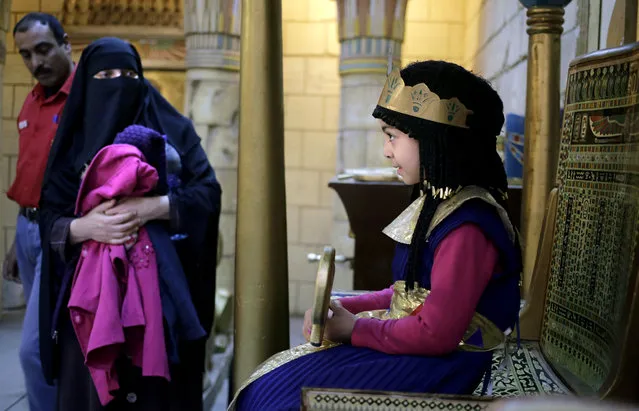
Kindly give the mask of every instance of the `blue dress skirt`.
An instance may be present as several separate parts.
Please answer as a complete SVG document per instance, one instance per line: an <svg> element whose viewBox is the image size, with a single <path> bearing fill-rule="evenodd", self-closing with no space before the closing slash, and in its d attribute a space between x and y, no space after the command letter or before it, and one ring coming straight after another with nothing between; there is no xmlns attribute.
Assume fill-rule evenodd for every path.
<svg viewBox="0 0 639 411"><path fill-rule="evenodd" d="M388 355L372 349L341 345L330 349L312 353L292 361L277 368L253 382L242 391L237 401L237 410L299 410L301 405L302 387L311 387L395 391L419 393L463 394L471 394L481 382L486 372L491 368L492 352L478 352L456 351L445 356L431 357L404 355Z"/></svg>

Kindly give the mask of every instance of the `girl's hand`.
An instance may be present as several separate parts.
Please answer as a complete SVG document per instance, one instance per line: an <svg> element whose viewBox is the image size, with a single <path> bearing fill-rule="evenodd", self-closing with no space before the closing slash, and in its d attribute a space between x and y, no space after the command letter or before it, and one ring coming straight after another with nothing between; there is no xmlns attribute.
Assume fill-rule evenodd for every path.
<svg viewBox="0 0 639 411"><path fill-rule="evenodd" d="M302 329L302 333L307 342L310 342L310 337L312 325L312 308L310 308L305 312L303 325Z"/></svg>
<svg viewBox="0 0 639 411"><path fill-rule="evenodd" d="M334 300L330 302L329 318L324 331L324 338L332 342L341 343L350 343L352 332L357 319L356 316L344 308L339 300Z"/></svg>
<svg viewBox="0 0 639 411"><path fill-rule="evenodd" d="M313 309L311 308L305 312L302 333L306 341L310 342L310 337L313 323L312 314ZM331 319L333 317L333 313L329 308L328 313L328 319ZM325 333L326 335L326 330Z"/></svg>
<svg viewBox="0 0 639 411"><path fill-rule="evenodd" d="M69 230L70 240L72 244L81 243L88 240L93 240L100 243L117 245L127 242L138 229L140 225L140 220L135 212L127 212L115 215L107 215L106 212L112 209L115 204L115 200L109 200L93 208L89 213L82 217L72 221Z"/></svg>

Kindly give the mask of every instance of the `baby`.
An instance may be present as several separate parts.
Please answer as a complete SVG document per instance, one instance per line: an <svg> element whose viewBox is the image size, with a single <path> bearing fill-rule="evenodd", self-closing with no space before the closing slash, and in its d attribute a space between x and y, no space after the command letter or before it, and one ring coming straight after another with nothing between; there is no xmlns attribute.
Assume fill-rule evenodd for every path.
<svg viewBox="0 0 639 411"><path fill-rule="evenodd" d="M133 125L126 128L116 136L113 144L129 144L138 148L143 154L147 163L156 168L159 179L154 194L163 195L173 192L179 188L181 184L180 176L182 171L182 165L179 153L168 141L166 137L151 129L137 125ZM187 235L181 234L174 234L170 237L173 241L185 239ZM133 235L131 241L133 244L137 236Z"/></svg>
<svg viewBox="0 0 639 411"><path fill-rule="evenodd" d="M179 187L181 183L180 175L182 171L182 166L180 157L176 149L167 141L165 147L166 165L167 177L167 181L169 192Z"/></svg>

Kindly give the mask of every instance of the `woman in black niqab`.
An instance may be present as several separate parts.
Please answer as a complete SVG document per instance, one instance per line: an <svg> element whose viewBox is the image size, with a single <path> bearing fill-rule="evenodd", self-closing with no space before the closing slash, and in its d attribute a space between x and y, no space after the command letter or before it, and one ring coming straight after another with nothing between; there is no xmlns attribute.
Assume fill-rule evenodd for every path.
<svg viewBox="0 0 639 411"><path fill-rule="evenodd" d="M83 51L48 160L40 202L41 219L40 225L43 253L40 295L40 344L43 369L49 382L58 381L59 387L58 409L90 411L103 409L100 405L72 329L67 308L69 284L82 241L89 239L101 242L123 243L125 234L116 235L119 229L157 218L168 220L170 227L188 235L186 242L178 251L201 324L207 332L211 329L214 312L216 253L220 207L221 189L191 122L171 106L144 77L140 57L132 45L117 38L103 38L92 43ZM138 199L115 206L105 213L90 213L82 217L73 215L83 170L101 148L112 143L117 133L132 124L143 125L167 136L168 142L179 152L182 164L181 187L166 196ZM172 410L201 410L202 375L204 364L204 340L180 349L180 365L171 370L172 378L169 389L150 377L141 383L135 373L127 373L132 380L121 377L122 388L128 384L138 391L112 401L106 408L117 410L126 402L130 408L136 402L135 409ZM98 220L104 225L111 224L112 231L96 228Z"/></svg>

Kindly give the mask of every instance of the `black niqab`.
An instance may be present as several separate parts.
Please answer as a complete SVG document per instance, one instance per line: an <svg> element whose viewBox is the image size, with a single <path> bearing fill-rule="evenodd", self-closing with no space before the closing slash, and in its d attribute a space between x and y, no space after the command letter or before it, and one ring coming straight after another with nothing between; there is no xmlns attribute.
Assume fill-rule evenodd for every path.
<svg viewBox="0 0 639 411"><path fill-rule="evenodd" d="M49 157L43 183L40 202L40 230L42 246L40 297L40 344L43 369L49 382L55 377L54 345L49 337L52 331L52 313L58 291L55 260L50 244L53 225L62 217L74 217L74 208L82 171L100 149L112 143L117 133L132 124L143 125L167 136L168 141L182 157L183 171L181 178L183 182L170 206L178 211L180 229L189 236L189 247L194 252L188 257L193 263L192 269L185 267L185 272L199 270L190 290L201 288L203 296L193 296L202 324L206 328L213 319L209 301L215 290L215 261L208 257L217 246L221 190L191 122L170 105L144 77L140 56L131 44L116 38L102 38L89 45L82 53ZM135 71L139 77L122 76L108 79L94 79L94 74L107 69L126 69Z"/></svg>

